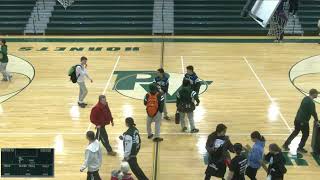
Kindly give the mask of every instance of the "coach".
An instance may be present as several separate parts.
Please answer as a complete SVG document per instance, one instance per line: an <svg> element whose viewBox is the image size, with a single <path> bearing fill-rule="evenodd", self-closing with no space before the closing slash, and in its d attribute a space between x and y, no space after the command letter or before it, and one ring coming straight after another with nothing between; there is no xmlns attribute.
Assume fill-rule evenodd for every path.
<svg viewBox="0 0 320 180"><path fill-rule="evenodd" d="M91 122L96 125L97 132L96 134L96 138L102 142L108 153L108 155L114 156L117 154L112 149L109 142L108 137L107 130L106 132L105 126L110 124L110 122L113 127L114 125L113 118L110 110L108 104L104 95L100 95L99 98L99 102L92 108L90 118Z"/></svg>

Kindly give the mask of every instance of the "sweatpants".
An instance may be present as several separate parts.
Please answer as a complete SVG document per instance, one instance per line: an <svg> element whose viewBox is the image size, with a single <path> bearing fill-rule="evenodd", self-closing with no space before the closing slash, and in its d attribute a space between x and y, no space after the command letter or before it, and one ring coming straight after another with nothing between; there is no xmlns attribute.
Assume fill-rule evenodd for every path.
<svg viewBox="0 0 320 180"><path fill-rule="evenodd" d="M182 129L186 127L185 121L185 117L187 114L187 118L188 117L191 130L195 129L194 118L194 114L193 112L187 113L180 112L179 115L180 113L180 121L181 127Z"/></svg>
<svg viewBox="0 0 320 180"><path fill-rule="evenodd" d="M304 147L309 136L309 123L301 124L299 122L295 122L295 128L294 130L288 138L284 144L285 146L289 146L292 140L298 135L300 131L302 132L302 136L301 140L299 144L299 148L304 148Z"/></svg>
<svg viewBox="0 0 320 180"><path fill-rule="evenodd" d="M137 178L139 180L148 180L148 179L142 170L139 166L137 162L137 158L135 157L131 157L128 161L130 168L133 173Z"/></svg>
<svg viewBox="0 0 320 180"><path fill-rule="evenodd" d="M85 82L78 82L80 90L79 95L79 101L77 102L82 103L83 103L84 100L88 92L87 88L86 87Z"/></svg>
<svg viewBox="0 0 320 180"><path fill-rule="evenodd" d="M98 171L90 172L88 170L87 175L87 180L101 180L101 178Z"/></svg>
<svg viewBox="0 0 320 180"><path fill-rule="evenodd" d="M5 80L10 80L10 75L6 70L6 68L8 63L1 63L0 61L0 72L2 73L4 81Z"/></svg>
<svg viewBox="0 0 320 180"><path fill-rule="evenodd" d="M152 135L152 131L151 126L152 122L155 122L155 134L154 136L155 138L160 137L160 126L162 117L162 113L158 112L156 115L156 116L153 117L147 116L147 130L148 136Z"/></svg>
<svg viewBox="0 0 320 180"><path fill-rule="evenodd" d="M109 142L107 131L106 132L105 126L101 126L100 128L97 128L96 136L96 140L97 138L100 142L101 140L101 142L105 148L106 148L107 152L111 152L113 151L111 146Z"/></svg>

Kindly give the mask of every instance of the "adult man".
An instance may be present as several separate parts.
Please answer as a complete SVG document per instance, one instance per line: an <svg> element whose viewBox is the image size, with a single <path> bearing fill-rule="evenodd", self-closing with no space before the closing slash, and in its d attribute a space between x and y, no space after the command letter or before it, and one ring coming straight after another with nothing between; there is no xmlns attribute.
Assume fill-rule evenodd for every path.
<svg viewBox="0 0 320 180"><path fill-rule="evenodd" d="M302 134L302 137L298 148L297 151L301 153L307 153L307 150L304 149L304 147L309 135L309 121L312 115L315 123L318 123L318 118L315 106L315 104L313 101L313 99L317 98L319 92L315 89L311 89L309 92L309 96L304 97L302 101L298 111L296 115L294 123L295 127L294 131L291 134L283 145L283 149L286 151L290 150L289 149L289 145L294 138L298 135L301 130Z"/></svg>
<svg viewBox="0 0 320 180"><path fill-rule="evenodd" d="M101 95L100 94L98 103L93 107L91 111L90 118L91 122L96 125L97 132L96 135L97 139L100 140L106 149L108 153L108 155L114 156L117 154L112 149L109 142L108 137L107 130L106 132L105 126L110 124L110 122L113 127L114 125L113 118L110 110L108 104L104 95Z"/></svg>
<svg viewBox="0 0 320 180"><path fill-rule="evenodd" d="M154 137L153 141L157 142L162 141L163 141L163 138L160 138L160 123L163 111L164 101L164 97L159 93L157 88L155 84L153 82L149 87L150 91L151 92L147 93L144 99L144 105L146 106L147 116L147 127L148 139L152 139ZM154 136L151 129L151 123L154 122L155 122L155 134Z"/></svg>
<svg viewBox="0 0 320 180"><path fill-rule="evenodd" d="M83 172L87 167L88 169L87 176L87 180L101 180L99 173L99 168L101 167L102 159L102 152L100 144L95 138L94 132L93 131L89 131L86 133L86 137L89 142L89 144L86 149L85 152L85 159L83 164L80 169L80 172Z"/></svg>
<svg viewBox="0 0 320 180"><path fill-rule="evenodd" d="M186 132L187 128L185 124L185 115L187 115L189 120L191 131L191 133L196 133L200 130L195 128L194 119L194 115L193 111L195 110L195 106L199 106L200 101L198 97L198 95L195 91L191 89L190 84L190 82L184 78L183 83L181 90L177 93L177 98L176 102L177 110L179 111L180 117L180 122L182 129L183 132ZM194 103L194 99L197 103L196 105Z"/></svg>
<svg viewBox="0 0 320 180"><path fill-rule="evenodd" d="M141 145L141 140L138 129L135 127L136 125L134 122L133 118L129 117L125 119L126 127L127 125L128 129L124 134L123 132L123 136L120 136L120 139L123 140L124 152L124 160L128 162L132 171L137 178L139 180L148 180L144 173L139 166L137 162L137 155L139 152Z"/></svg>
<svg viewBox="0 0 320 180"><path fill-rule="evenodd" d="M166 97L168 92L169 84L169 75L165 73L163 68L161 68L157 70L157 76L155 78L154 82L157 84L159 92L163 95L164 99L164 108L163 106L164 119L169 120L171 119L168 116L168 114L166 106Z"/></svg>
<svg viewBox="0 0 320 180"><path fill-rule="evenodd" d="M201 80L198 77L196 73L194 71L194 67L192 66L187 66L186 69L187 69L187 73L185 75L184 79L186 79L190 81L190 86L191 84L192 90L194 90L198 95L199 93L200 88L201 84Z"/></svg>
<svg viewBox="0 0 320 180"><path fill-rule="evenodd" d="M78 105L82 108L87 107L85 106L88 104L84 103L84 100L88 92L88 91L85 84L85 78L88 78L91 82L92 83L93 81L88 74L86 67L87 67L87 58L83 56L80 60L81 62L80 66L78 65L76 66L76 70L77 82L79 86L80 90L79 95Z"/></svg>

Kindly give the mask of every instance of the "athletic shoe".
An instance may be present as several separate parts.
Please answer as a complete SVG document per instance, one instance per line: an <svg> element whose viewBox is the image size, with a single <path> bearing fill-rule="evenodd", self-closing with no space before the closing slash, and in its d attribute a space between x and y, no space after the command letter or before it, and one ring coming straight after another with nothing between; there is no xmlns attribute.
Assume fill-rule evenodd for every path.
<svg viewBox="0 0 320 180"><path fill-rule="evenodd" d="M182 130L182 132L186 132L187 131L187 127L184 127Z"/></svg>
<svg viewBox="0 0 320 180"><path fill-rule="evenodd" d="M155 142L159 142L163 141L163 138L157 137L152 140Z"/></svg>
<svg viewBox="0 0 320 180"><path fill-rule="evenodd" d="M297 152L303 153L307 153L308 151L306 149L302 148L299 148L298 147Z"/></svg>
<svg viewBox="0 0 320 180"><path fill-rule="evenodd" d="M148 139L152 139L154 135L152 134L150 135L148 135Z"/></svg>
<svg viewBox="0 0 320 180"><path fill-rule="evenodd" d="M169 120L171 119L167 116L165 116L164 118L165 120Z"/></svg>
<svg viewBox="0 0 320 180"><path fill-rule="evenodd" d="M116 152L112 151L107 153L109 154L107 155L112 156L116 156L118 154Z"/></svg>
<svg viewBox="0 0 320 180"><path fill-rule="evenodd" d="M7 79L3 79L0 81L9 81Z"/></svg>
<svg viewBox="0 0 320 180"><path fill-rule="evenodd" d="M283 145L282 148L284 151L290 151L290 149L287 145Z"/></svg>
<svg viewBox="0 0 320 180"><path fill-rule="evenodd" d="M199 129L195 129L197 128L193 129L192 128L191 133L198 133L199 131Z"/></svg>
<svg viewBox="0 0 320 180"><path fill-rule="evenodd" d="M79 103L78 101L78 105L82 108L85 108L87 106L83 103Z"/></svg>

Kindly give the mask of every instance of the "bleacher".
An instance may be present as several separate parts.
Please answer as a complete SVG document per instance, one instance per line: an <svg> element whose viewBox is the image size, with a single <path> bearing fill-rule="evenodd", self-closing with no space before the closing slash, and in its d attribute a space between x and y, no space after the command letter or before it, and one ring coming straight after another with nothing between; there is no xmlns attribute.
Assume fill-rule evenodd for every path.
<svg viewBox="0 0 320 180"><path fill-rule="evenodd" d="M153 0L76 0L72 5L65 10L58 2L55 7L46 32L46 34L87 34L96 35L101 34L105 35L124 34L139 34L152 35L153 7Z"/></svg>
<svg viewBox="0 0 320 180"><path fill-rule="evenodd" d="M23 34L24 30L32 11L35 4L36 0L0 0L0 35L15 34Z"/></svg>
<svg viewBox="0 0 320 180"><path fill-rule="evenodd" d="M240 15L241 11L245 4L247 0L175 0L174 9L175 34L180 35L184 34L187 35L230 35L267 35L267 30L263 28L250 18L242 18Z"/></svg>
<svg viewBox="0 0 320 180"><path fill-rule="evenodd" d="M304 1L300 1L300 5L298 15L299 15L299 19L304 30L304 34L307 35L318 35L318 30L317 25L318 21L320 18L320 0L302 0Z"/></svg>

